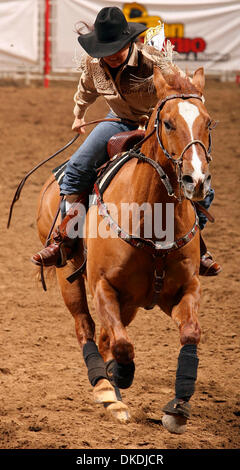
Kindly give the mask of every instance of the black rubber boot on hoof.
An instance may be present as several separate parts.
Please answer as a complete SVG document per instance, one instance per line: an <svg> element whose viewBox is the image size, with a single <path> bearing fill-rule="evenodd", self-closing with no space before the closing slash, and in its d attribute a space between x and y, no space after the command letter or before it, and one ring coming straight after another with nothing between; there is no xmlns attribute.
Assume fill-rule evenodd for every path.
<svg viewBox="0 0 240 470"><path fill-rule="evenodd" d="M106 362L107 366L106 366L108 377L109 375L109 380L113 379L115 385L121 389L125 389L129 388L132 384L134 378L135 366L134 362L132 361L131 363L127 364L122 364L118 363L114 358L113 360Z"/></svg>
<svg viewBox="0 0 240 470"><path fill-rule="evenodd" d="M113 360L110 360L105 363L106 367L106 372L108 379L113 387L114 387L117 398L120 401L122 401L122 399L120 391L115 382L114 378L114 374L113 370L115 365L115 359L111 359Z"/></svg>
<svg viewBox="0 0 240 470"><path fill-rule="evenodd" d="M174 414L182 416L188 419L190 418L191 410L191 405L187 402L183 400L175 398L166 405L163 409L163 411L167 414Z"/></svg>

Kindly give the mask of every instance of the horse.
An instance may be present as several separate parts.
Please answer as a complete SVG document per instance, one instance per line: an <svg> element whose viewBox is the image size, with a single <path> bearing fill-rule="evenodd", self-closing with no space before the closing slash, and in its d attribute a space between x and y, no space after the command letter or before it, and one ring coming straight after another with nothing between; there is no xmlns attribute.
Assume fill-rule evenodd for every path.
<svg viewBox="0 0 240 470"><path fill-rule="evenodd" d="M62 267L56 268L56 274L64 302L74 319L77 339L87 368L89 380L93 388L93 398L96 403L101 403L110 414L120 422L124 423L130 421L130 410L122 400L120 389L128 389L133 381L135 368L134 359L134 346L127 332L127 327L134 319L139 308L150 309L157 306L174 321L179 330L180 346L175 385L175 396L163 409L162 423L170 433L185 433L190 414L190 399L194 393L198 364L197 347L200 341L201 331L198 316L201 293L199 277L200 255L200 232L194 202L204 199L209 189L211 180L209 169L211 140L210 142L211 119L204 104L203 95L205 80L203 68L197 69L191 78L173 70L166 75L155 65L153 80L158 96L158 102L150 118L144 138L139 148L130 150L130 156L116 173L102 194L96 182L94 190L96 204L90 206L86 216L84 238L78 240L74 258ZM108 208L113 203L119 215L123 203L143 205L147 203L151 209L156 204L173 208L174 238L171 242L162 242L153 233L152 238L144 237L144 218L140 216L137 237L123 229L125 222L123 214L116 224ZM59 203L60 196L58 184L52 175L44 185L39 198L37 223L40 240L45 243ZM95 323L90 313L86 292L86 282L100 326L98 344L95 333ZM111 236L91 236L91 226L97 222L97 228L104 222ZM83 263L87 252L85 270L80 272L70 284L69 279ZM134 233L135 217L129 212L130 224Z"/></svg>

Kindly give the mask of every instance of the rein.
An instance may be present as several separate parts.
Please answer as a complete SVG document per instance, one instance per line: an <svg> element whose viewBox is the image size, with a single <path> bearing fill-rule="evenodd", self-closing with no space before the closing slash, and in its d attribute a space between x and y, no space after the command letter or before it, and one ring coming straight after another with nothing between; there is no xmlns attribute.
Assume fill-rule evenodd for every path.
<svg viewBox="0 0 240 470"><path fill-rule="evenodd" d="M72 145L78 138L80 134L77 134L74 138L70 140L67 144L52 155L44 160L38 164L26 174L19 184L16 191L11 204L10 207L7 228L11 227L10 226L12 215L14 204L19 200L21 192L28 178L38 169L52 159L58 155ZM110 118L106 119L102 119L90 121L79 126L79 129L90 125L97 124L101 122L107 122L105 121L115 122L124 121L121 119L115 118Z"/></svg>

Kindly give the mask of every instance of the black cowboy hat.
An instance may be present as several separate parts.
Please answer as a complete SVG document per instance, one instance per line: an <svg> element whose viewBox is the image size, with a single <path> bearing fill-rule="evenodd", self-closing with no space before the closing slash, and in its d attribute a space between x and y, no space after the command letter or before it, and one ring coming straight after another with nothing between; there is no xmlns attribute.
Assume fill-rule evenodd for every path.
<svg viewBox="0 0 240 470"><path fill-rule="evenodd" d="M78 40L80 44L89 55L96 58L104 57L115 54L123 48L140 34L148 28L142 24L136 23L128 23L122 11L117 7L106 7L101 9L96 18L94 25L94 29L92 32L79 36Z"/></svg>

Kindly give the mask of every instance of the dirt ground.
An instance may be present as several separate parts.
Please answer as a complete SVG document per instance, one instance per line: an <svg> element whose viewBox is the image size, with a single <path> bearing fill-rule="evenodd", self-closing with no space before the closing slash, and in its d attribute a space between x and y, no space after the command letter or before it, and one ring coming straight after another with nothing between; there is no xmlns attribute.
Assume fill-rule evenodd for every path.
<svg viewBox="0 0 240 470"><path fill-rule="evenodd" d="M204 234L209 248L223 268L223 272L216 278L201 278L202 294L200 317L202 339L199 348L199 368L195 394L192 399L192 418L184 435L172 435L161 425L162 407L173 397L176 367L179 348L179 334L171 319L156 308L151 311L140 309L136 318L128 330L135 347L136 359L136 375L132 387L122 393L124 402L131 408L132 420L128 425L117 424L108 417L101 406L94 403L83 360L75 334L74 321L64 305L56 283L47 280L48 291L44 292L35 278L35 269L28 259L40 248L35 219L38 194L51 169L67 159L76 148L77 144L43 167L29 179L15 208L10 229L6 229L9 207L16 188L21 179L32 167L68 142L72 137L72 98L77 83L53 84L47 89L33 84L28 87L1 84L0 91L1 110L0 115L1 180L0 215L1 334L0 343L0 449L235 449L239 448L240 400L239 365L239 198L239 171L240 153L239 130L240 108L240 87L234 83L222 83L208 78L205 95L207 108L213 118L220 121L213 135L213 152L212 175L216 196L211 209L216 218L215 224L208 224ZM102 101L89 110L88 118L103 117L106 109ZM89 298L93 318L97 321Z"/></svg>

